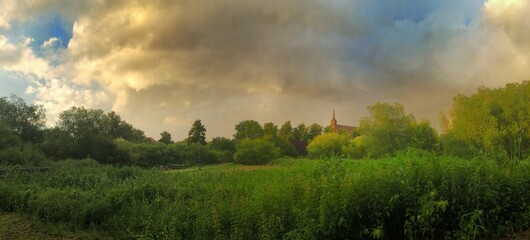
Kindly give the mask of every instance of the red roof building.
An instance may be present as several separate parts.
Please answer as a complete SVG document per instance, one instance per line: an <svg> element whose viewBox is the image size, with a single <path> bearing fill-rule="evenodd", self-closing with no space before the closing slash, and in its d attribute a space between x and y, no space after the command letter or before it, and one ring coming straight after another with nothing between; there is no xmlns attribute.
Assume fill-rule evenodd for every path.
<svg viewBox="0 0 530 240"><path fill-rule="evenodd" d="M335 117L335 113L333 109L332 118L330 124L333 133L334 132L336 133L341 132L345 132L352 133L358 127L343 125L338 125Z"/></svg>

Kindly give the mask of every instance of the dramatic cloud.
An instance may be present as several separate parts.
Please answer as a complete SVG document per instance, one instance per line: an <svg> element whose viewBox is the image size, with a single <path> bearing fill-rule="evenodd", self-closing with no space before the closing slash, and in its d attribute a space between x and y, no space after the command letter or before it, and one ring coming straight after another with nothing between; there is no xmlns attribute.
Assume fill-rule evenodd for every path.
<svg viewBox="0 0 530 240"><path fill-rule="evenodd" d="M336 108L340 123L355 124L364 115L366 106L378 101L400 102L419 118L430 118L436 127L438 113L449 106L452 96L459 92L468 93L481 85L496 87L512 82L530 79L530 21L526 16L530 9L530 4L522 0L445 0L354 1L340 0L291 0L277 1L241 0L188 0L176 1L164 0L142 1L129 0L99 1L38 0L27 2L5 0L0 9L0 28L9 29L14 21L34 21L46 13L59 14L72 24L72 38L68 40L52 36L37 45L48 51L42 58L36 56L27 45L10 43L5 37L0 39L0 54L13 52L0 60L0 65L9 70L31 72L23 63L42 60L41 66L34 70L41 83L31 83L30 93L55 111L74 104L111 108L155 138L163 130L170 130L176 138L183 138L194 120L200 118L207 125L209 137L232 134L235 123L246 118L281 123L286 121L327 124L331 109ZM69 43L66 49L49 48L61 40ZM55 94L69 100L53 102Z"/></svg>

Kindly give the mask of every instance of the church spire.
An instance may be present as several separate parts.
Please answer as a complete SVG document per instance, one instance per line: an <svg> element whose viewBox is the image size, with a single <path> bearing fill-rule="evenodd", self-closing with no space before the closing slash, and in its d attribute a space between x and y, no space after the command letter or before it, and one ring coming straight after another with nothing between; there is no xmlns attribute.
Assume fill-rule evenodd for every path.
<svg viewBox="0 0 530 240"><path fill-rule="evenodd" d="M331 123L330 121L330 125L333 132L337 132L337 120L335 118L335 113L333 108Z"/></svg>

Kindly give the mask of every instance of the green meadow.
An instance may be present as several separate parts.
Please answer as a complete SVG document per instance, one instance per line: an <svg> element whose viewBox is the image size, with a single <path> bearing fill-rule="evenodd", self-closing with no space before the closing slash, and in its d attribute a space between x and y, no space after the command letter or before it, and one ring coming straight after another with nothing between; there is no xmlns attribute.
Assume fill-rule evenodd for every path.
<svg viewBox="0 0 530 240"><path fill-rule="evenodd" d="M71 160L55 162L48 171L39 174L18 172L13 169L0 178L0 198L2 215L16 214L30 220L32 228L45 229L42 236L82 238L137 239L495 239L526 230L530 221L530 165L529 161L507 162L480 157L468 160L420 151L406 151L391 157L374 160L360 160L288 158L279 159L262 166L247 166L230 163L183 170L163 170L103 165L93 160ZM9 230L0 228L1 234Z"/></svg>

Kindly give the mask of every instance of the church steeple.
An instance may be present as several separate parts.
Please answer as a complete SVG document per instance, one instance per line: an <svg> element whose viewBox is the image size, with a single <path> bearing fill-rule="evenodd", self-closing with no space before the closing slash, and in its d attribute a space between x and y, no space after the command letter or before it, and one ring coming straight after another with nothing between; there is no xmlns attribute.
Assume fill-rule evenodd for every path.
<svg viewBox="0 0 530 240"><path fill-rule="evenodd" d="M335 118L335 113L333 108L331 123L330 121L330 125L333 132L337 132L337 120Z"/></svg>

